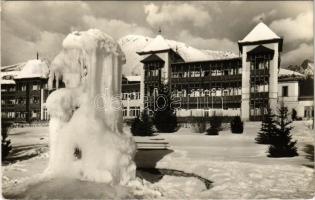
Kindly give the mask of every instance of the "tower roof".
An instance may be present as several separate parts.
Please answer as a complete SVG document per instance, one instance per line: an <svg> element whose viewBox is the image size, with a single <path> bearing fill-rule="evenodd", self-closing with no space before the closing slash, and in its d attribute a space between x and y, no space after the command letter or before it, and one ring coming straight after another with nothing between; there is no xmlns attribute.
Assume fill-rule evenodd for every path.
<svg viewBox="0 0 315 200"><path fill-rule="evenodd" d="M140 62L144 63L147 62L156 61L163 62L164 64L164 60L160 58L160 57L155 54L151 54L151 55L140 61Z"/></svg>
<svg viewBox="0 0 315 200"><path fill-rule="evenodd" d="M141 53L153 52L166 50L170 50L171 48L164 38L160 34L156 36L157 37L153 39L149 44L145 46L143 50L142 49Z"/></svg>
<svg viewBox="0 0 315 200"><path fill-rule="evenodd" d="M279 39L281 39L278 35L273 32L267 25L262 22L261 22L255 26L244 38L244 39L239 41L239 43L253 42L270 40Z"/></svg>

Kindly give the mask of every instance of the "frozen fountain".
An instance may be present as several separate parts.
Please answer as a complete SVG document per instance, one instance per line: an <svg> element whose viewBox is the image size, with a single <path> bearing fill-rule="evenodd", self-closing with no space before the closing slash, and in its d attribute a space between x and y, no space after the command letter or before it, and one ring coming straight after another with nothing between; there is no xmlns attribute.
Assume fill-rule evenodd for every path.
<svg viewBox="0 0 315 200"><path fill-rule="evenodd" d="M49 80L49 87L59 87L59 81L64 81L65 88L58 89L51 94L47 100L47 108L51 118L49 126L50 148L50 154L49 163L44 175L50 177L69 177L84 180L98 182L118 184L125 184L134 179L136 167L133 160L135 152L135 144L130 134L122 132L122 118L120 97L121 89L121 71L122 65L125 61L124 55L119 46L111 37L100 31L95 29L82 32L74 32L68 35L64 40L62 44L63 48L53 61L51 66Z"/></svg>

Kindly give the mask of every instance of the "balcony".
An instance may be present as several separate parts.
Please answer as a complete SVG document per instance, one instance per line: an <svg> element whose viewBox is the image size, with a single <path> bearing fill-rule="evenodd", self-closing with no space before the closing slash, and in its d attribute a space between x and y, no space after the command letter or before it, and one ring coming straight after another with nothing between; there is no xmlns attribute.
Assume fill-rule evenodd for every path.
<svg viewBox="0 0 315 200"><path fill-rule="evenodd" d="M26 111L26 104L15 104L15 107L16 111Z"/></svg>
<svg viewBox="0 0 315 200"><path fill-rule="evenodd" d="M2 111L10 111L15 109L15 104L3 104L1 105Z"/></svg>
<svg viewBox="0 0 315 200"><path fill-rule="evenodd" d="M196 83L205 82L214 82L219 81L217 82L226 81L241 81L241 74L236 74L238 75L227 75L215 76L197 77L189 77L171 78L171 82L174 83L187 83L198 82Z"/></svg>
<svg viewBox="0 0 315 200"><path fill-rule="evenodd" d="M251 76L269 76L269 70L267 69L259 69L257 70L251 70L250 73Z"/></svg>
<svg viewBox="0 0 315 200"><path fill-rule="evenodd" d="M22 96L26 96L26 91L16 91L15 93L17 97Z"/></svg>
<svg viewBox="0 0 315 200"><path fill-rule="evenodd" d="M41 108L40 103L34 104L36 103L31 103L30 105L30 109L40 109Z"/></svg>
<svg viewBox="0 0 315 200"><path fill-rule="evenodd" d="M251 92L250 94L250 98L253 99L268 99L269 97L269 93L267 92L259 92L255 93Z"/></svg>
<svg viewBox="0 0 315 200"><path fill-rule="evenodd" d="M171 78L171 82L174 83L193 83L195 82L200 83L203 79L203 77L181 77L179 78Z"/></svg>
<svg viewBox="0 0 315 200"><path fill-rule="evenodd" d="M31 90L30 93L30 95L34 95L39 96L41 95L41 91L39 90Z"/></svg>
<svg viewBox="0 0 315 200"><path fill-rule="evenodd" d="M212 98L211 96L201 97L177 97L176 100L181 100L181 103L188 104L205 104L212 103L212 99L215 105L216 104L221 104L223 99L223 103L240 103L241 101L241 95L237 95L233 96L224 96L218 97L220 96L215 96Z"/></svg>
<svg viewBox="0 0 315 200"><path fill-rule="evenodd" d="M235 75L228 75L214 76L210 76L204 77L204 80L215 82L213 81L241 81L242 79L242 78L241 74L237 74Z"/></svg>
<svg viewBox="0 0 315 200"><path fill-rule="evenodd" d="M3 99L6 99L15 98L15 92L14 91L10 92L6 91L7 92L1 92L1 97L2 95Z"/></svg>
<svg viewBox="0 0 315 200"><path fill-rule="evenodd" d="M144 79L145 82L159 82L160 81L160 77L158 76L146 76Z"/></svg>
<svg viewBox="0 0 315 200"><path fill-rule="evenodd" d="M213 99L213 103L216 104L222 104L222 99L224 104L227 103L240 103L241 101L241 95L235 95L233 96L223 96L221 97L215 96L212 98L211 96L199 97L175 97L174 100L175 102L179 102L182 104L211 104ZM154 100L155 99L151 96L145 98L148 103L152 103Z"/></svg>

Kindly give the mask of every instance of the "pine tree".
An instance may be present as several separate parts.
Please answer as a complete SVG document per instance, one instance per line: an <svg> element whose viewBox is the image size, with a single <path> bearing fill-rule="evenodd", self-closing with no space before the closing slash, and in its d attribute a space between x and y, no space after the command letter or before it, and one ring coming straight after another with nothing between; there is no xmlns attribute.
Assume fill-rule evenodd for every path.
<svg viewBox="0 0 315 200"><path fill-rule="evenodd" d="M241 120L240 116L235 116L232 120L230 124L231 126L231 132L234 133L243 133L244 125L242 121Z"/></svg>
<svg viewBox="0 0 315 200"><path fill-rule="evenodd" d="M207 135L218 135L220 130L222 130L221 125L222 127L222 118L218 116L214 113L214 115L210 117L210 128L207 129Z"/></svg>
<svg viewBox="0 0 315 200"><path fill-rule="evenodd" d="M146 110L145 109L142 113L143 132L145 136L151 136L154 132L153 127L153 123L150 116L149 115L148 111Z"/></svg>
<svg viewBox="0 0 315 200"><path fill-rule="evenodd" d="M143 110L141 114L141 118L138 116L136 117L132 123L131 128L131 133L135 136L150 136L154 133L152 120L151 120L149 115L147 111L148 110Z"/></svg>
<svg viewBox="0 0 315 200"><path fill-rule="evenodd" d="M277 124L275 133L276 133L275 137L273 139L268 151L269 153L268 157L289 157L298 156L297 149L296 145L297 141L292 141L292 137L290 133L290 132L293 128L293 127L289 125L293 122L292 121L288 119L288 111L286 107L282 104L279 110L278 119L278 121L276 121L276 125Z"/></svg>
<svg viewBox="0 0 315 200"><path fill-rule="evenodd" d="M257 136L255 139L257 144L271 144L272 141L274 136L275 136L276 126L275 116L272 112L270 108L269 109L268 107L267 112L263 117L263 118L260 131L259 131Z"/></svg>
<svg viewBox="0 0 315 200"><path fill-rule="evenodd" d="M292 109L292 112L291 117L293 121L297 119L297 111L294 109Z"/></svg>
<svg viewBox="0 0 315 200"><path fill-rule="evenodd" d="M167 85L162 85L160 89L159 90L159 94L155 101L154 122L156 129L160 132L168 133L175 132L177 129L177 119L176 114L174 110L171 106L172 102L171 94L169 90Z"/></svg>
<svg viewBox="0 0 315 200"><path fill-rule="evenodd" d="M2 161L5 160L5 159L8 155L12 149L11 142L8 138L7 140L8 134L8 130L11 124L10 123L2 122L1 125L1 132L2 138L1 142L2 144L1 151L2 157Z"/></svg>
<svg viewBox="0 0 315 200"><path fill-rule="evenodd" d="M141 121L139 116L138 116L134 119L133 119L130 130L131 130L131 133L136 136L137 135L139 134L141 125L142 125L142 121Z"/></svg>

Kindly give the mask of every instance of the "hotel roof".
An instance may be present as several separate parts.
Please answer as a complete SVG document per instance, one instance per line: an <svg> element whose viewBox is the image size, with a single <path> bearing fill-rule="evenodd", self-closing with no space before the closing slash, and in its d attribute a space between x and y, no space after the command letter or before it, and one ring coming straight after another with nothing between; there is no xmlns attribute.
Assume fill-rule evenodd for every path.
<svg viewBox="0 0 315 200"><path fill-rule="evenodd" d="M260 41L272 40L277 39L281 39L281 37L280 37L271 30L267 25L262 22L261 22L255 26L244 38L243 40L239 40L239 43L253 42Z"/></svg>
<svg viewBox="0 0 315 200"><path fill-rule="evenodd" d="M157 37L153 39L149 44L145 46L143 50L140 52L150 52L159 51L170 50L171 48L164 38L160 34L156 36Z"/></svg>

